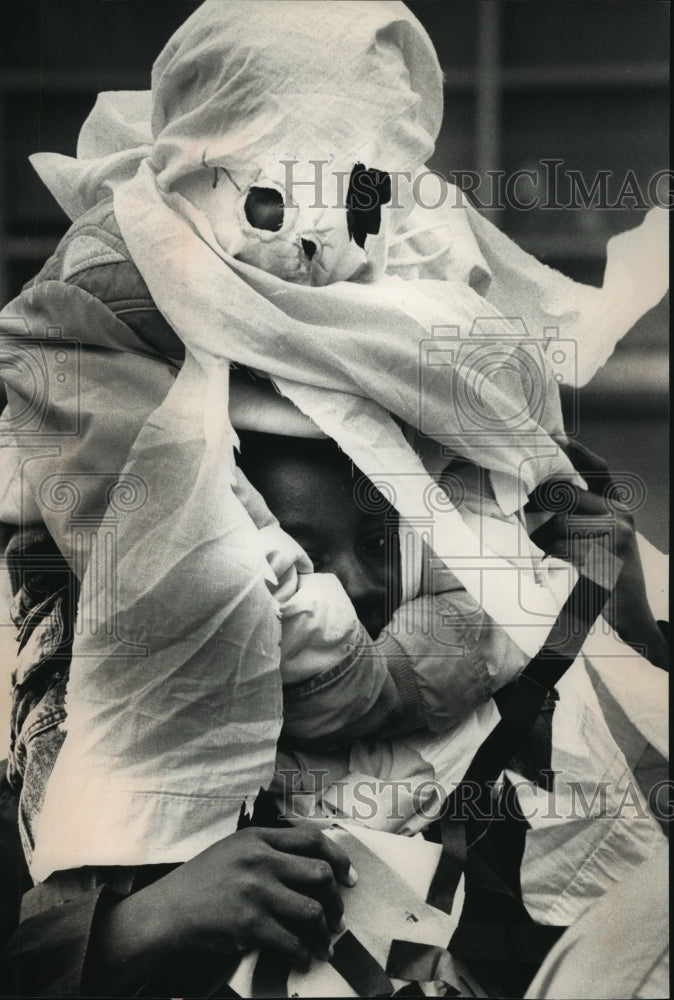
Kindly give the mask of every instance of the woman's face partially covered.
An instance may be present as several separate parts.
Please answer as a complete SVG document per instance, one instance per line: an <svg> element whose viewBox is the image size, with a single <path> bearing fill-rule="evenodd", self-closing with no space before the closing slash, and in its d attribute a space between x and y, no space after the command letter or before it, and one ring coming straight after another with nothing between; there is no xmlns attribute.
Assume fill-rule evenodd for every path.
<svg viewBox="0 0 674 1000"><path fill-rule="evenodd" d="M364 627L372 637L376 637L400 602L399 561L395 512L370 485L365 489L361 474L331 441L242 433L241 465L246 475L263 496L282 526L304 549L312 560L316 572L335 574L346 590Z"/></svg>

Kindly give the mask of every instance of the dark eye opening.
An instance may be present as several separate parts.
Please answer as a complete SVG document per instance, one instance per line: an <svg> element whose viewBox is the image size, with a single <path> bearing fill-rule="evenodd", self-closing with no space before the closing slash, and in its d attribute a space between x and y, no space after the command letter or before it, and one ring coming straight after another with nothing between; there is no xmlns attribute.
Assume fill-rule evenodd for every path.
<svg viewBox="0 0 674 1000"><path fill-rule="evenodd" d="M244 204L244 209L247 220L255 228L275 232L282 228L284 219L284 213L283 196L277 191L271 188L251 187Z"/></svg>
<svg viewBox="0 0 674 1000"><path fill-rule="evenodd" d="M383 523L379 528L361 539L360 548L366 556L378 558L383 558L386 552L387 534L386 527Z"/></svg>
<svg viewBox="0 0 674 1000"><path fill-rule="evenodd" d="M366 238L369 233L375 235L380 231L381 219L381 206L391 201L391 176L387 172L366 168L362 163L356 163L352 171L346 200L347 216L347 224L349 236L360 248L364 248Z"/></svg>

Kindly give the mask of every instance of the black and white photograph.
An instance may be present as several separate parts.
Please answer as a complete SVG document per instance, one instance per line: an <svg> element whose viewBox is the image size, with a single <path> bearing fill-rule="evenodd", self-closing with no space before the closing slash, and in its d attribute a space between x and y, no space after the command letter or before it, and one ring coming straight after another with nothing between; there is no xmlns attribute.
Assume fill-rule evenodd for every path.
<svg viewBox="0 0 674 1000"><path fill-rule="evenodd" d="M444 997L568 1000L669 997L669 823L674 806L669 766L669 211L674 203L669 134L670 3L651 0L0 0L0 998L197 998Z"/></svg>

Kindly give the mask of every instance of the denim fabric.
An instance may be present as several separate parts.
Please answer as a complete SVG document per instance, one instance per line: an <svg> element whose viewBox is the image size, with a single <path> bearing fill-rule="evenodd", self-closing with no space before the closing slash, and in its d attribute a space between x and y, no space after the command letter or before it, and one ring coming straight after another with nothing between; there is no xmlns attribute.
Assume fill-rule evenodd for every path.
<svg viewBox="0 0 674 1000"><path fill-rule="evenodd" d="M69 670L77 596L77 582L47 532L33 529L16 534L7 547L7 558L14 594L12 618L18 630L18 651L12 678L11 717L7 777L15 791L20 792L19 829L26 857L31 858L34 842L34 825L41 808L45 787L64 738L65 696Z"/></svg>

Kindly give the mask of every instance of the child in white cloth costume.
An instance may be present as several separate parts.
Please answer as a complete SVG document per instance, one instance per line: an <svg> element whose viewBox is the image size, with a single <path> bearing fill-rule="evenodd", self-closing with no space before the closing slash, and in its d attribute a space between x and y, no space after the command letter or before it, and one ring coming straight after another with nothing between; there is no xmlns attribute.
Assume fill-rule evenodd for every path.
<svg viewBox="0 0 674 1000"><path fill-rule="evenodd" d="M270 782L281 718L278 607L263 583L269 572L253 504L235 483L232 428L227 413L229 364L235 361L265 374L375 481L390 481L396 505L410 532L427 523L426 490L434 488L441 444L489 470L496 504L510 518L537 484L554 474L582 482L550 435L563 433L557 379L583 385L610 354L616 341L665 291L663 212L650 212L641 228L612 242L603 290L579 286L521 252L458 197L431 212L413 205L412 181L432 151L442 115L442 77L430 40L408 10L400 3L284 3L282 44L277 3L206 2L172 38L154 65L152 93L103 94L81 131L77 159L41 154L34 166L75 223L74 253L92 263L106 254L86 227L112 201L114 221L154 303L185 346L186 360L170 388L148 412L121 415L115 430L117 471L145 483L146 503L113 515L95 484L83 501L105 528L115 520L117 605L103 622L91 616L109 587L109 576L76 550L63 512L39 502L45 470L79 468L79 442L54 460L22 466L24 511L39 511L92 599L80 603L81 634L76 638L68 688L68 734L50 779L31 861L35 879L74 865L183 861L234 829L241 804ZM485 544L451 505L433 512L433 551L528 658L540 648L556 616L557 602L526 551L510 563L512 542ZM174 701L197 684L200 704L221 706L201 729L195 713L189 752L177 742ZM379 215L349 213L340 194L362 167L380 195ZM104 455L111 428L93 420L83 431L90 455ZM419 545L403 576L403 598L416 596ZM170 608L174 623L157 639L145 625ZM423 460L408 442L417 429L432 439ZM479 359L497 346L502 363L485 373ZM121 631L147 647L140 660L118 637ZM6 310L9 317L27 313L31 290ZM179 584L178 571L200 581L198 597ZM326 173L326 201L315 207L318 171ZM578 351L556 356L557 332ZM9 374L10 396L22 397L20 377ZM49 405L71 407L55 385ZM532 370L539 391L535 405L527 395ZM145 752L138 758L135 738L143 732ZM190 469L187 480L169 470Z"/></svg>
<svg viewBox="0 0 674 1000"><path fill-rule="evenodd" d="M343 818L371 829L413 835L441 815L478 746L499 719L491 694L516 676L525 663L503 629L491 623L461 587L451 590L451 576L443 575L446 588L402 604L375 643L369 641L340 582L323 571L312 575L303 565L298 585L277 592L284 624L281 664L285 702L284 748L279 754L276 788L281 815ZM506 771L530 826L522 872L523 898L531 914L542 923L571 925L594 901L665 843L650 807L665 819L667 674L619 640L602 617L586 641L582 654L559 686L550 739L551 758L546 762L545 739L539 735L527 754L508 763ZM232 414L240 428L284 435L314 438L320 432L290 406L260 387L241 396L233 387ZM242 434L242 461L274 510L278 497L278 468L303 450L284 443L290 438L269 436L246 458L251 436ZM455 463L467 487L459 508L467 518L475 509L492 538L499 532L504 552L508 531L517 540L524 526L501 516L488 496L475 489L464 463ZM532 544L539 574L547 579L561 607L578 574L565 560L546 556ZM393 673L403 711L386 718L386 697L375 702L383 725L376 727L372 706L383 664ZM277 567L290 566L294 542L279 533L273 549ZM307 460L305 478L324 476L329 458ZM252 464L278 452L271 472L254 473ZM409 665L409 678L423 713L420 720L413 695L406 688L400 660ZM532 769L549 767L556 776L553 782L533 776ZM306 491L320 503L321 487L318 481ZM285 500L281 509L293 520L293 501ZM635 594L628 614L640 615ZM343 502L358 505L359 489ZM318 601L322 588L333 600ZM313 543L321 551L319 527ZM626 710L636 726L623 720ZM481 675L486 662L490 680ZM299 524L307 516L302 504ZM655 611L665 613L656 599Z"/></svg>
<svg viewBox="0 0 674 1000"><path fill-rule="evenodd" d="M351 595L334 573L317 568L271 514L259 522L268 560L279 582L269 586L279 604L282 626L280 671L284 687L284 734L296 746L322 748L347 747L359 737L398 734L424 729L436 732L449 730L518 675L528 658L502 628L493 622L448 570L439 573L427 545L417 567L422 576L413 589L418 596L401 602L400 565L410 554L401 554L396 511L365 476L348 485L344 503L362 512L364 523L376 537L377 551L372 553L375 585L381 572L381 601L375 606L374 593L354 607ZM321 489L321 467L313 468L311 455L342 469L345 456L330 446L316 425L273 390L269 382L233 372L229 412L242 442L238 464L274 510L275 468L282 476L290 463L309 461L308 470L296 474ZM430 504L449 505L452 488L457 508L476 532L494 538L520 523L513 517L506 519L477 477L478 469L456 460L442 476ZM303 490L303 482L288 488L291 517L315 520L309 512L299 512L297 492ZM306 527L307 539L321 529Z"/></svg>

